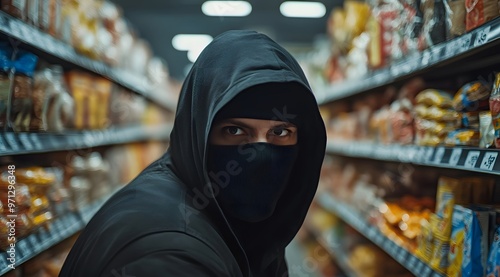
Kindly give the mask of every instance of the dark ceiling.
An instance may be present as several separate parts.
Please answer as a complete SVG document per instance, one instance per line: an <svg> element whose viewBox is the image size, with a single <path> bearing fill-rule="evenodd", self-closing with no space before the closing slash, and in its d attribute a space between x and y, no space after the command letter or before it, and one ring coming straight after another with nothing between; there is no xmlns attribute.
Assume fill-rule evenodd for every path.
<svg viewBox="0 0 500 277"><path fill-rule="evenodd" d="M171 42L173 37L177 34L208 34L214 37L227 30L236 29L250 29L259 31L267 34L279 43L290 50L307 48L319 36L324 36L326 31L326 21L330 10L335 6L341 5L342 0L318 0L326 6L327 12L323 18L316 19L304 18L288 18L280 15L279 6L284 1L262 0L249 1L252 5L252 13L245 17L210 17L203 14L201 10L202 0L171 0L165 1L139 0L115 0L115 2L123 8L125 16L137 30L141 36L149 42L155 54L163 58L167 61L171 75L176 79L182 80L190 63L185 52L178 51L173 48Z"/></svg>

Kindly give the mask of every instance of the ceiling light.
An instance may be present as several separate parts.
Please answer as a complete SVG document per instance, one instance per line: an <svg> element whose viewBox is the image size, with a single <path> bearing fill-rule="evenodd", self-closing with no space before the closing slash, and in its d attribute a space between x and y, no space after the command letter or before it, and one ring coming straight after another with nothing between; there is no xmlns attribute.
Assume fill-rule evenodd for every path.
<svg viewBox="0 0 500 277"><path fill-rule="evenodd" d="M204 34L178 34L173 37L172 42L173 47L177 50L182 51L188 51L195 48L202 48L202 49L208 45L213 39L212 36Z"/></svg>
<svg viewBox="0 0 500 277"><path fill-rule="evenodd" d="M252 7L250 3L245 1L207 1L202 4L202 11L205 15L212 16L230 16L241 17L249 15L252 11Z"/></svg>
<svg viewBox="0 0 500 277"><path fill-rule="evenodd" d="M190 49L187 53L187 56L190 62L194 63L197 59L205 47L197 47L199 48L194 48Z"/></svg>
<svg viewBox="0 0 500 277"><path fill-rule="evenodd" d="M280 5L280 11L284 16L289 17L312 18L319 18L323 17L326 13L326 8L324 4L319 2L312 2L290 1L286 1Z"/></svg>

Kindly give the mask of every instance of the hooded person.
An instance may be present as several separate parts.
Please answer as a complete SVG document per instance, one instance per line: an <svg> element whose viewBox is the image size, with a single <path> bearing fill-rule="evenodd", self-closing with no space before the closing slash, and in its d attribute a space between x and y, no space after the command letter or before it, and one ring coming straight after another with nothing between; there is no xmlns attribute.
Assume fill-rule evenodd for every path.
<svg viewBox="0 0 500 277"><path fill-rule="evenodd" d="M325 154L326 132L314 97L300 66L288 52L265 35L251 31L229 31L218 36L206 47L193 66L182 87L170 140L170 147L162 157L150 165L130 183L109 199L83 230L69 254L59 276L64 277L116 276L127 277L170 276L212 276L217 277L260 276L288 276L288 269L284 255L285 249L300 228L316 191L321 165Z"/></svg>

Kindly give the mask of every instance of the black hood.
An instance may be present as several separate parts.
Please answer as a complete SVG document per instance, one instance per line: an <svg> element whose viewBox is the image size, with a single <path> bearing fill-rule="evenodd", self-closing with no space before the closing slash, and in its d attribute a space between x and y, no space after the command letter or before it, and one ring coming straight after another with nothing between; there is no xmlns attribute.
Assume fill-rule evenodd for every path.
<svg viewBox="0 0 500 277"><path fill-rule="evenodd" d="M171 134L170 147L164 159L173 172L189 189L195 195L205 194L206 199L194 198L199 203L194 203L195 207L205 210L228 231L228 235L234 234L239 242L244 248L254 272L259 272L255 267L265 267L278 255L282 254L285 246L291 241L301 226L317 188L321 165L324 157L326 142L326 134L323 122L319 113L317 104L304 74L296 60L284 49L265 35L251 31L229 31L215 38L204 50L194 64L183 85L178 104L174 126ZM206 166L208 137L215 116L230 100L248 88L265 83L284 83L293 84L296 88L293 95L302 105L302 112L296 116L304 123L299 130L299 157L286 190L282 195L271 218L261 222L229 226L220 208L206 187L210 182ZM286 117L286 110L278 109L277 118ZM265 101L266 94L258 94L258 97ZM207 198L209 203L204 203Z"/></svg>

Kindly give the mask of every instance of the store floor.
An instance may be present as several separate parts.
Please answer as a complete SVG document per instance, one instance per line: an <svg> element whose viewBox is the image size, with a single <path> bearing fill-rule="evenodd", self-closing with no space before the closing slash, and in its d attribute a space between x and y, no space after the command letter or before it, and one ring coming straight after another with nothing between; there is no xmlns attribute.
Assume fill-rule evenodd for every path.
<svg viewBox="0 0 500 277"><path fill-rule="evenodd" d="M288 265L289 271L289 277L320 277L320 275L316 272L317 268L315 263L310 258L305 256L306 251L302 245L296 240L292 240L286 249L286 257Z"/></svg>

